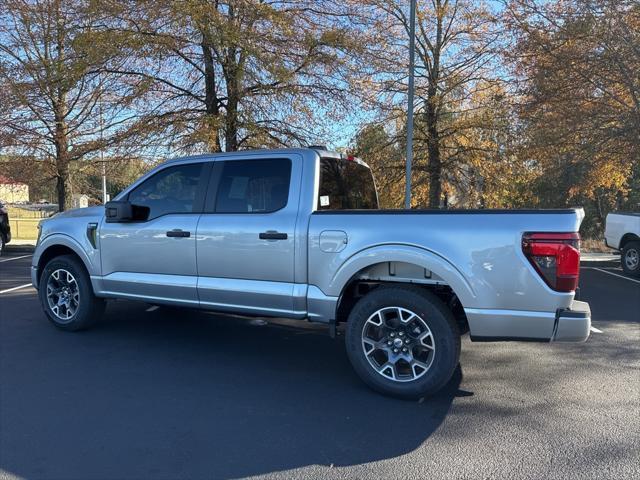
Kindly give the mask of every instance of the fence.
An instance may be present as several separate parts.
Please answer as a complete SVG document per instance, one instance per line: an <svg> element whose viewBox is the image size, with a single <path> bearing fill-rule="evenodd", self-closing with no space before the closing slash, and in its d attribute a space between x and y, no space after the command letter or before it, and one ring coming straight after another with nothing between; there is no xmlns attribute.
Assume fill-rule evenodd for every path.
<svg viewBox="0 0 640 480"><path fill-rule="evenodd" d="M12 238L24 240L35 240L38 234L37 227L41 219L39 218L10 218L9 221Z"/></svg>
<svg viewBox="0 0 640 480"><path fill-rule="evenodd" d="M7 206L9 217L9 222L11 230L12 238L23 240L36 240L38 232L37 227L41 219L47 218L55 212L50 211L33 209L22 208L14 206Z"/></svg>

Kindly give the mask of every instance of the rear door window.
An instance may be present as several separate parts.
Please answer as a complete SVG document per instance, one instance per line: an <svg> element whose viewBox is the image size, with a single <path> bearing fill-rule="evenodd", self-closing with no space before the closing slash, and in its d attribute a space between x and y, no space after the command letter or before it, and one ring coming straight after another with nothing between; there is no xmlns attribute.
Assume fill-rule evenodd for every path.
<svg viewBox="0 0 640 480"><path fill-rule="evenodd" d="M287 159L265 159L257 160L222 161L222 168L216 196L215 209L216 213L268 213L277 211L287 206L291 173L291 161Z"/></svg>

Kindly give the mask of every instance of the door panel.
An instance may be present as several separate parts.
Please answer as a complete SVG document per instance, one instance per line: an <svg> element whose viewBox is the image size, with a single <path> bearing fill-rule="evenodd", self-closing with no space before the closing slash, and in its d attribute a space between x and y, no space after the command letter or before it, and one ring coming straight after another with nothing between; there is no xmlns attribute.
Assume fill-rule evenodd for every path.
<svg viewBox="0 0 640 480"><path fill-rule="evenodd" d="M199 276L204 277L237 278L241 279L286 282L293 282L294 258L294 229L297 215L277 212L273 214L258 215L214 214L203 214L198 227L198 262ZM260 239L260 233L270 230L287 234L287 238L282 240Z"/></svg>
<svg viewBox="0 0 640 480"><path fill-rule="evenodd" d="M107 223L103 221L99 232L104 295L185 304L198 304L196 250L196 230L203 207L205 194L211 167L210 161L170 165L153 174L129 193L127 199L131 204L149 207L149 219L141 222L123 223Z"/></svg>
<svg viewBox="0 0 640 480"><path fill-rule="evenodd" d="M158 297L185 302L197 302L197 290L196 243L195 234L199 215L188 214L166 215L143 223L103 223L100 232L100 247L102 255L103 288L107 292L124 294L128 297L135 296L146 297L150 295L150 284L158 293ZM192 233L190 237L167 238L167 232L177 229Z"/></svg>
<svg viewBox="0 0 640 480"><path fill-rule="evenodd" d="M215 213L203 213L198 226L197 236L198 290L201 304L238 312L285 316L300 316L300 312L295 312L293 299L295 256L295 237L302 163L299 158L270 159L241 159L224 161L214 167L214 175L218 175L219 183L215 203Z"/></svg>

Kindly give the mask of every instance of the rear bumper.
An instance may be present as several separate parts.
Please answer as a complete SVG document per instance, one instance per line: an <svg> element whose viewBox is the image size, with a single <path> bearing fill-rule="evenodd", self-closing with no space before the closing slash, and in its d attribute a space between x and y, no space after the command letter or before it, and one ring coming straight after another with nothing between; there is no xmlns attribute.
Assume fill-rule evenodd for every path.
<svg viewBox="0 0 640 480"><path fill-rule="evenodd" d="M583 342L587 340L590 334L591 320L591 315L590 308L588 303L574 300L570 308L566 309L558 310L554 327L554 332L551 340L561 342Z"/></svg>
<svg viewBox="0 0 640 480"><path fill-rule="evenodd" d="M590 333L591 315L589 305L585 302L573 300L568 308L559 309L555 312L508 310L494 309L480 309L464 308L469 325L471 341L483 342L506 341L523 341L546 342L554 341L565 342L585 342Z"/></svg>

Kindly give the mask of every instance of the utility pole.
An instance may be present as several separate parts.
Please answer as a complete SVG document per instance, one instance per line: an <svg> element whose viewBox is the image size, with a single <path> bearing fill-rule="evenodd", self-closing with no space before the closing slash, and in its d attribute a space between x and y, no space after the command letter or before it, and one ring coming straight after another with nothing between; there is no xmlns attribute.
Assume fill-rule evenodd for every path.
<svg viewBox="0 0 640 480"><path fill-rule="evenodd" d="M100 139L101 143L100 150L100 160L102 168L102 196L103 204L107 204L107 193L106 170L106 165L104 159L104 149L103 134L104 124L103 120L102 99L102 95L100 98L99 114L100 130Z"/></svg>
<svg viewBox="0 0 640 480"><path fill-rule="evenodd" d="M107 204L107 192L106 173L106 166L104 162L103 155L102 151L101 153L102 173L102 194L103 204Z"/></svg>
<svg viewBox="0 0 640 480"><path fill-rule="evenodd" d="M414 93L415 45L415 30L416 0L410 0L410 29L409 38L410 42L409 51L409 71L408 94L407 129L406 158L406 175L405 198L405 209L411 209L411 178L413 154Z"/></svg>

